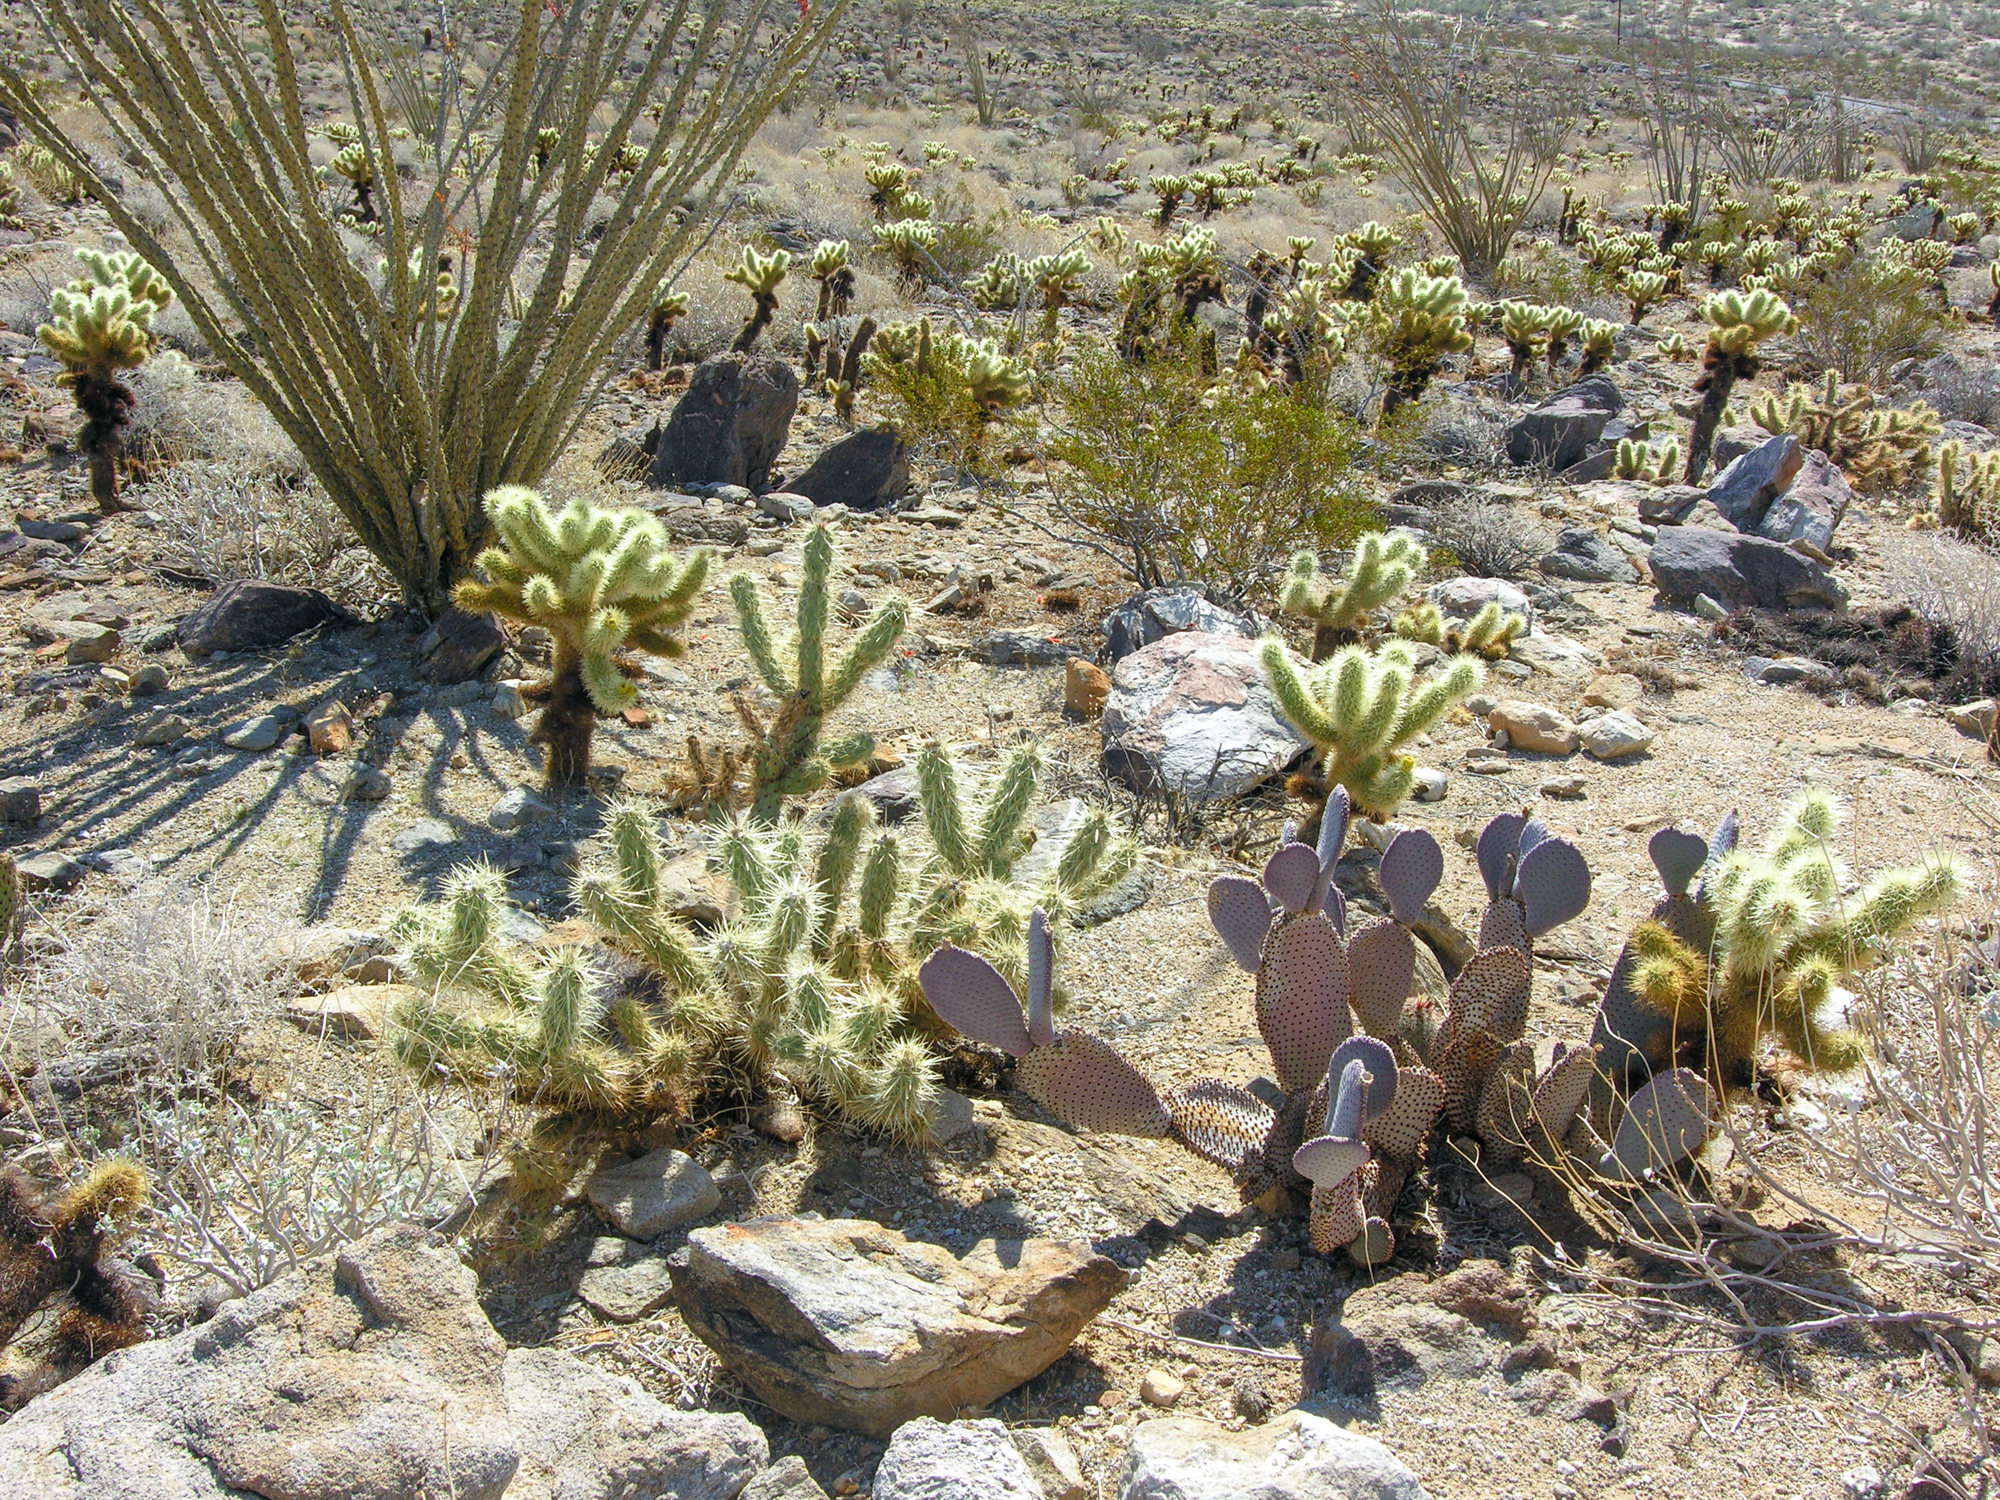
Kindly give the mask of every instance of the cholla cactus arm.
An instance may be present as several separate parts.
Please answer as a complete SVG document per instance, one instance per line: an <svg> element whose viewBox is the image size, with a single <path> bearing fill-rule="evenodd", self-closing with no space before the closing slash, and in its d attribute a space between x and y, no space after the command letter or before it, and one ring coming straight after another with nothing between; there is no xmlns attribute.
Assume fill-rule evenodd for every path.
<svg viewBox="0 0 2000 1500"><path fill-rule="evenodd" d="M636 691L618 667L614 653L628 646L670 656L683 650L676 631L687 619L709 567L709 553L700 550L676 560L658 521L639 510L605 511L579 498L555 516L536 492L515 486L489 492L485 504L501 544L479 555L478 564L488 580L459 583L454 601L469 612L494 611L519 622L548 628L555 641L555 668L549 701L530 739L547 747L550 786L581 783L587 770L595 712L616 712L636 701Z"/></svg>
<svg viewBox="0 0 2000 1500"><path fill-rule="evenodd" d="M1418 542L1404 534L1369 533L1360 537L1342 577L1336 583L1321 579L1312 553L1302 552L1293 555L1281 597L1281 608L1316 622L1314 660L1321 660L1336 645L1351 639L1373 612L1399 598L1428 563L1428 554Z"/></svg>
<svg viewBox="0 0 2000 1500"><path fill-rule="evenodd" d="M1440 608L1431 601L1422 599L1397 615L1392 624L1392 631L1399 638L1437 647L1443 647L1446 631L1446 625Z"/></svg>
<svg viewBox="0 0 2000 1500"><path fill-rule="evenodd" d="M770 323L778 307L777 290L790 269L791 254L783 249L775 249L768 255L760 255L754 247L746 246L739 266L724 274L726 279L743 286L753 297L753 310L731 347L734 352L748 352Z"/></svg>

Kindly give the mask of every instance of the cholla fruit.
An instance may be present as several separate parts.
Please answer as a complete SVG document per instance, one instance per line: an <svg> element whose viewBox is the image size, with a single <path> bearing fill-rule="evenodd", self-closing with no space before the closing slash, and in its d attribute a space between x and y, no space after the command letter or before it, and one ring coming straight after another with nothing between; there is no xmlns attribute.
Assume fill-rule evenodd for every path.
<svg viewBox="0 0 2000 1500"><path fill-rule="evenodd" d="M557 514L533 490L511 485L488 493L485 508L501 544L479 554L477 565L489 581L462 581L453 594L458 607L472 612L495 611L512 620L546 628L554 639L555 661L548 702L530 738L547 748L547 778L551 787L581 783L587 771L596 713L617 713L636 702L638 693L619 666L615 653L633 647L662 656L679 656L684 646L675 631L687 620L709 567L709 554L701 550L676 559L660 522L635 507L609 512L578 497Z"/></svg>

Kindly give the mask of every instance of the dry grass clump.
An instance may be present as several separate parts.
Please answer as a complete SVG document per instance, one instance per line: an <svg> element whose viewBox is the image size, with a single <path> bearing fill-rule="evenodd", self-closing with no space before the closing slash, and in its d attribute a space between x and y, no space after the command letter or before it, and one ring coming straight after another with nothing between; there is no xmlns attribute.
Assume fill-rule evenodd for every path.
<svg viewBox="0 0 2000 1500"><path fill-rule="evenodd" d="M1465 572L1476 576L1513 579L1525 576L1552 550L1552 540L1533 518L1505 503L1475 497L1443 503L1433 508L1428 529L1439 545L1451 554Z"/></svg>
<svg viewBox="0 0 2000 1500"><path fill-rule="evenodd" d="M240 458L180 462L159 470L131 498L154 514L157 560L181 573L218 582L251 577L319 589L355 605L377 600L391 584L385 571L364 549L316 479L272 462Z"/></svg>
<svg viewBox="0 0 2000 1500"><path fill-rule="evenodd" d="M1910 606L1924 621L1949 628L1955 634L1964 665L1981 678L2000 671L2000 558L1987 549L1938 533L1885 533L1881 539L1884 592Z"/></svg>

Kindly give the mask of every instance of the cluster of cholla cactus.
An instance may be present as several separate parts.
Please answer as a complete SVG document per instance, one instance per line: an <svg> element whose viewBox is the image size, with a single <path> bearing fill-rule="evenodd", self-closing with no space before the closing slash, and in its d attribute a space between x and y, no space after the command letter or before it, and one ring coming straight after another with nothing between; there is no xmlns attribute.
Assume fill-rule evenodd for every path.
<svg viewBox="0 0 2000 1500"><path fill-rule="evenodd" d="M1784 300L1766 289L1749 292L1733 291L1711 295L1701 310L1711 329L1704 351L1701 374L1693 387L1704 396L1691 430L1685 482L1698 483L1709 462L1714 437L1737 379L1753 379L1760 367L1756 352L1763 340L1792 331L1797 321Z"/></svg>
<svg viewBox="0 0 2000 1500"><path fill-rule="evenodd" d="M905 289L921 289L927 278L927 270L932 263L930 253L937 243L938 233L936 225L927 219L903 219L877 224L874 229L876 244L895 263L899 282Z"/></svg>
<svg viewBox="0 0 2000 1500"><path fill-rule="evenodd" d="M1514 641L1527 632L1529 622L1522 616L1508 612L1496 601L1489 601L1465 621L1448 622L1438 604L1424 599L1399 612L1392 623L1392 634L1401 639L1429 645L1452 654L1470 654L1494 661L1507 656Z"/></svg>
<svg viewBox="0 0 2000 1500"><path fill-rule="evenodd" d="M761 254L753 247L745 245L739 265L726 273L724 278L744 287L752 297L752 310L731 346L734 352L748 352L771 322L778 308L777 292L789 271L792 255L783 249L775 249L767 255Z"/></svg>
<svg viewBox="0 0 2000 1500"><path fill-rule="evenodd" d="M1226 301L1220 250L1214 233L1204 226L1190 226L1177 236L1157 244L1135 247L1136 266L1120 280L1116 293L1123 309L1117 345L1122 358L1140 363L1156 354L1164 344L1189 336L1196 330L1196 315L1201 305ZM1210 369L1215 365L1211 333L1206 333L1202 357Z"/></svg>
<svg viewBox="0 0 2000 1500"><path fill-rule="evenodd" d="M1719 1091L1751 1085L1761 1040L1774 1033L1804 1067L1838 1072L1857 1066L1863 1057L1860 1038L1830 1017L1845 978L1878 959L1882 947L1919 918L1952 905L1961 890L1961 873L1947 856L1882 873L1855 890L1832 847L1843 816L1832 794L1810 787L1789 808L1760 850L1737 848L1737 817L1731 813L1711 839L1669 828L1655 835L1648 849L1667 892L1631 936L1615 967L1592 1038L1605 1046L1608 1072L1614 1079L1677 1065L1697 1069Z"/></svg>
<svg viewBox="0 0 2000 1500"><path fill-rule="evenodd" d="M350 184L354 197L350 217L356 226L366 230L376 225L378 216L373 197L375 186L374 166L367 147L359 139L343 147L328 164L334 172Z"/></svg>
<svg viewBox="0 0 2000 1500"><path fill-rule="evenodd" d="M458 607L473 612L494 611L511 620L548 629L554 644L554 669L545 706L530 739L546 748L549 786L581 784L587 774L596 714L616 714L637 703L637 692L617 654L630 648L676 657L684 648L675 630L687 619L709 568L709 554L700 550L676 559L660 522L637 508L606 510L577 497L558 514L533 490L511 485L488 493L485 509L500 542L475 559L487 581L463 580L453 594Z"/></svg>
<svg viewBox="0 0 2000 1500"><path fill-rule="evenodd" d="M919 801L925 838L879 828L873 805L858 791L837 798L821 834L794 820L773 826L740 816L721 821L709 842L711 861L731 887L725 923L700 933L675 913L653 812L638 803L615 804L607 817L608 856L579 873L572 894L591 935L547 950L523 949L504 937L505 882L493 868L473 865L451 874L439 901L403 912L393 929L424 991L397 1009L394 1047L409 1067L475 1081L501 1074L518 1098L556 1111L546 1142L585 1119L616 1126L679 1113L738 1068L771 1094L821 1102L839 1118L910 1141L927 1134L936 1066L925 1039L937 1027L916 978L921 961L946 943L982 954L1026 984L1031 912L1069 912L1129 871L1135 846L1106 814L1090 811L1049 836L1059 844L1034 866L1027 864L1044 763L1036 746L1016 746L990 778L976 778L933 744L919 758Z"/></svg>
<svg viewBox="0 0 2000 1500"><path fill-rule="evenodd" d="M94 1167L72 1190L46 1196L15 1166L0 1167L0 1349L5 1349L33 1314L52 1298L64 1294L69 1304L56 1321L47 1368L21 1367L0 1372L0 1412L15 1410L43 1387L69 1375L108 1352L140 1342L152 1297L138 1268L115 1257L115 1239L124 1219L145 1205L150 1191L143 1172L127 1161L107 1160Z"/></svg>
<svg viewBox="0 0 2000 1500"><path fill-rule="evenodd" d="M828 528L816 523L805 536L795 628L783 642L773 639L765 600L755 576L742 571L729 578L729 593L752 665L778 704L768 723L741 693L735 703L751 742L716 775L696 740L690 739L691 767L712 805L746 805L755 822L775 824L786 798L806 795L824 784L834 771L866 761L875 748L872 737L862 732L833 741L825 740L826 721L857 689L866 675L888 658L908 624L908 604L898 596L880 603L836 657L832 642L834 545Z"/></svg>
<svg viewBox="0 0 2000 1500"><path fill-rule="evenodd" d="M1840 371L1828 370L1818 384L1792 383L1783 396L1767 394L1751 401L1748 417L1767 432L1796 435L1803 446L1825 453L1858 487L1898 486L1929 467L1932 459L1932 441L1941 431L1941 417L1932 407L1920 401L1905 409L1878 409L1874 392L1865 386L1843 386Z"/></svg>
<svg viewBox="0 0 2000 1500"><path fill-rule="evenodd" d="M1469 352L1475 342L1465 323L1469 297L1458 276L1434 277L1415 267L1405 267L1382 279L1370 304L1369 337L1389 368L1382 408L1383 418L1391 416L1403 405L1418 400L1451 354Z"/></svg>
<svg viewBox="0 0 2000 1500"><path fill-rule="evenodd" d="M124 441L138 398L118 376L143 364L153 350L152 319L172 302L173 294L165 279L137 253L82 249L76 253L87 274L51 294L52 319L37 329L38 339L66 369L59 382L70 387L76 404L86 419L77 443L89 460L93 496L102 511L118 508L118 472Z"/></svg>
<svg viewBox="0 0 2000 1500"><path fill-rule="evenodd" d="M1969 454L1956 438L1939 448L1933 491L1935 523L1969 540L1990 536L2000 524L2000 450Z"/></svg>
<svg viewBox="0 0 2000 1500"><path fill-rule="evenodd" d="M1662 485L1674 482L1681 469L1682 454L1677 437L1669 436L1656 443L1632 438L1621 439L1615 454L1613 478Z"/></svg>
<svg viewBox="0 0 2000 1500"><path fill-rule="evenodd" d="M1429 557L1422 545L1406 534L1369 533L1359 537L1343 575L1335 581L1322 577L1314 554L1302 551L1293 556L1280 598L1280 609L1311 621L1316 628L1311 657L1320 661L1337 649L1360 640L1377 612L1403 595L1425 568Z"/></svg>
<svg viewBox="0 0 2000 1500"><path fill-rule="evenodd" d="M1503 814L1483 831L1478 854L1490 897L1477 952L1446 988L1435 958L1414 931L1443 873L1443 851L1428 832L1404 829L1385 848L1376 874L1389 914L1351 931L1347 903L1333 879L1348 823L1348 800L1336 789L1329 797L1314 846L1285 838L1257 880L1223 875L1209 889L1210 920L1238 965L1255 976L1255 1013L1283 1100L1275 1107L1245 1087L1206 1077L1161 1090L1100 1036L1054 1025L1052 950L1032 925L1027 983L1013 984L976 955L947 946L924 963L919 979L934 1012L965 1035L1009 1053L1021 1091L1081 1129L1172 1140L1230 1173L1247 1201L1310 1186L1310 1236L1321 1254L1344 1248L1360 1263L1377 1264L1394 1253L1390 1211L1441 1117L1498 1163L1528 1152L1575 1153L1592 1169L1625 1181L1678 1165L1701 1146L1713 1126L1698 1077L1667 1073L1618 1103L1607 1149L1586 1115L1598 1048L1564 1048L1540 1071L1526 1041L1534 939L1577 915L1589 899L1590 875L1579 851L1533 819Z"/></svg>
<svg viewBox="0 0 2000 1500"><path fill-rule="evenodd" d="M1004 312L1028 308L1038 299L1043 315L1043 336L1054 337L1061 309L1073 302L1080 281L1092 271L1092 263L1080 248L1071 249L1026 259L1007 251L995 257L968 283L967 291L974 304L983 311Z"/></svg>
<svg viewBox="0 0 2000 1500"><path fill-rule="evenodd" d="M927 412L971 452L979 447L985 430L1002 412L1027 398L1034 380L1028 367L1003 351L993 340L971 337L949 328L938 330L926 315L918 324L893 324L878 332L865 366L879 384L902 397L912 409Z"/></svg>

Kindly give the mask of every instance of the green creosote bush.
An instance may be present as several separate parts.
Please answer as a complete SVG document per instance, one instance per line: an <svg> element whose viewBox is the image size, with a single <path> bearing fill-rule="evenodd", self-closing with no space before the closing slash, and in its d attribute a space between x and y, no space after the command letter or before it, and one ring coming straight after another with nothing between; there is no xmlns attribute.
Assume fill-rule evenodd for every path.
<svg viewBox="0 0 2000 1500"><path fill-rule="evenodd" d="M518 622L547 628L553 638L555 657L548 701L530 738L547 749L547 781L551 787L581 784L587 772L596 713L617 713L637 702L637 691L621 669L615 653L632 647L668 657L680 655L684 647L675 630L687 620L710 565L709 553L699 550L677 559L659 522L638 508L608 512L579 498L555 514L535 491L512 486L488 494L486 506L501 544L480 554L476 562L489 581L463 580L453 595L460 608L473 612L493 611Z"/></svg>
<svg viewBox="0 0 2000 1500"><path fill-rule="evenodd" d="M1355 423L1306 386L1259 388L1208 374L1191 339L1167 342L1143 363L1126 362L1109 349L1081 343L1069 368L1051 378L1052 480L1065 513L1109 550L1140 589L1189 579L1234 602L1265 598L1286 555L1298 547L1333 551L1380 522L1357 469L1363 436Z"/></svg>
<svg viewBox="0 0 2000 1500"><path fill-rule="evenodd" d="M136 405L136 395L118 376L143 364L153 350L152 318L174 300L166 280L142 257L132 252L108 252L85 249L76 253L88 274L51 294L52 321L37 328L38 339L66 369L59 382L70 387L77 406L86 419L77 443L89 459L92 494L102 512L118 509L118 472L126 432Z"/></svg>
<svg viewBox="0 0 2000 1500"><path fill-rule="evenodd" d="M665 10L649 0L612 10L581 0L513 0L473 22L461 45L422 55L424 93L449 102L425 132L396 119L375 18L339 8L327 28L297 29L275 9L247 17L213 0L167 0L163 7L104 7L91 0L52 0L39 14L69 75L94 80L87 99L121 143L114 160L178 205L170 238L106 186L91 149L60 115L66 108L11 61L0 58L0 100L84 187L137 252L162 273L214 355L274 417L365 546L383 562L411 606L435 614L491 539L482 496L500 486L537 483L581 428L618 343L649 313L656 289L697 242L763 119L801 81L844 17L842 0L826 0L801 18L762 3L741 14L724 0ZM430 279L374 281L343 240L345 207L319 191L300 78L317 75L308 34L335 46L347 97L338 104L375 169L380 254L393 266L438 267L463 233L463 293L447 318L432 321ZM414 157L415 182L406 186L384 165ZM545 152L541 130L561 133Z"/></svg>

